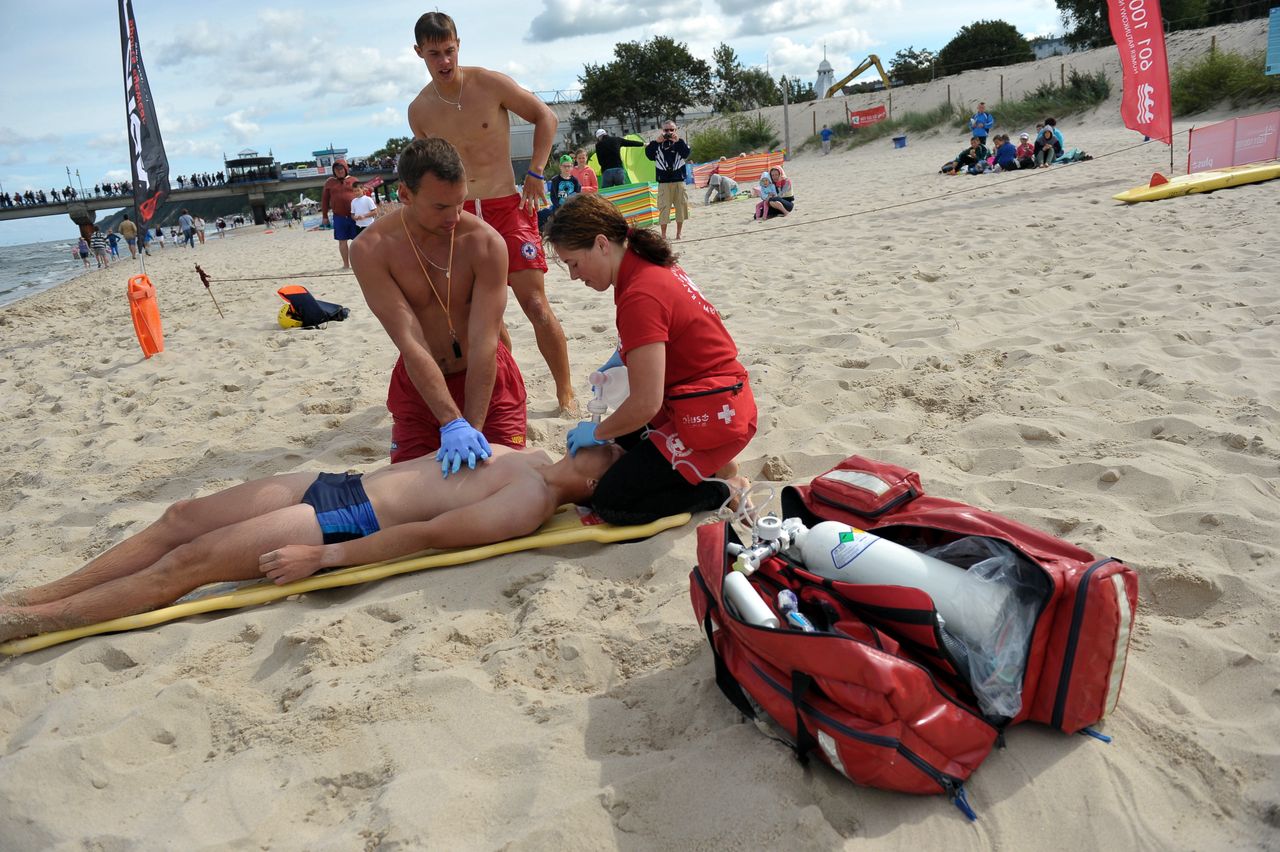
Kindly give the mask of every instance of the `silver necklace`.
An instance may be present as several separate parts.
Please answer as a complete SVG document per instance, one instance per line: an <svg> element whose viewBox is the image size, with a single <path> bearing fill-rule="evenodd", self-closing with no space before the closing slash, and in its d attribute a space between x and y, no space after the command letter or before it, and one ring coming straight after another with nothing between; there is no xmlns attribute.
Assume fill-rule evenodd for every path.
<svg viewBox="0 0 1280 852"><path fill-rule="evenodd" d="M453 101L449 100L442 95L435 81L432 81L432 88L438 99L447 104L455 106L458 111L463 110L460 101L463 88L465 85L465 76L461 76L461 69L459 69L460 77L459 92L458 101Z"/></svg>

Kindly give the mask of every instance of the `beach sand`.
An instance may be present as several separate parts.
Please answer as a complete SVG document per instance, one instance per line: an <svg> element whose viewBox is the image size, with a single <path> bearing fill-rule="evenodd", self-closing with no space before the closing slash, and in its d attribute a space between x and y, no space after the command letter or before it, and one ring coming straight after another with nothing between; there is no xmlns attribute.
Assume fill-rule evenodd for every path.
<svg viewBox="0 0 1280 852"><path fill-rule="evenodd" d="M918 469L929 492L986 507L1133 565L1142 576L1139 614L1119 709L1101 725L1112 745L1027 724L1013 729L966 785L980 820L970 824L942 796L915 797L856 787L825 766L800 767L786 747L747 725L715 686L711 655L687 599L694 527L628 545L575 545L394 579L47 649L0 663L0 844L5 850L215 848L308 849L857 849L1280 849L1280 414L1278 182L1126 208L1109 197L1169 167L1169 149L1122 128L1114 100L1060 123L1069 141L1098 159L1028 174L945 177L935 171L964 144L959 132L926 134L895 150L888 140L826 157L808 151L788 164L799 202L792 218L755 225L746 200L693 210L681 261L734 333L760 401L760 432L742 458L745 473L800 483L854 452ZM372 469L387 456L390 424L383 402L395 350L340 264L330 233L254 227L188 252L170 247L147 260L165 322L166 352L145 362L134 339L124 294L128 262L0 310L5 368L0 376L1 590L51 580L156 518L168 503L278 471ZM591 292L553 264L547 283L582 388L615 339L610 295ZM530 395L530 443L556 450L571 422L556 417L553 385L515 300L506 313ZM351 318L318 331L278 329L276 288L287 282L351 308ZM220 317L192 269L197 261L215 278L288 277L214 283Z"/></svg>

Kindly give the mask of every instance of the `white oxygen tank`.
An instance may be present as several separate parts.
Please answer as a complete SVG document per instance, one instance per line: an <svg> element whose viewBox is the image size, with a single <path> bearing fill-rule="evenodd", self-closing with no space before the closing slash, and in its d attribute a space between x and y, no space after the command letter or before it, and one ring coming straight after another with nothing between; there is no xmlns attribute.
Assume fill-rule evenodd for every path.
<svg viewBox="0 0 1280 852"><path fill-rule="evenodd" d="M778 618L768 606L743 573L732 569L726 575L723 581L724 594L732 603L740 618L749 623L760 626L777 629L780 623Z"/></svg>
<svg viewBox="0 0 1280 852"><path fill-rule="evenodd" d="M1010 589L972 577L966 570L870 533L836 521L824 521L814 526L798 542L803 564L809 571L832 580L854 583L915 587L930 595L948 630L967 642L985 645L1005 616L1004 610L1009 602Z"/></svg>

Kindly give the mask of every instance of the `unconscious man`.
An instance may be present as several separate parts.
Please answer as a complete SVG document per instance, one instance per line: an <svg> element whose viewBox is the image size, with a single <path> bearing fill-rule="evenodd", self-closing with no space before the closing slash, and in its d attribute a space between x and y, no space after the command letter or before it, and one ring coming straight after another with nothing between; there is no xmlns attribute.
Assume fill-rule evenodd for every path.
<svg viewBox="0 0 1280 852"><path fill-rule="evenodd" d="M327 569L393 559L426 549L478 546L527 535L543 524L562 503L589 501L599 479L623 452L611 444L583 449L554 461L545 451L494 446L491 460L446 481L433 455L382 467L368 474L289 473L244 483L208 496L174 503L155 523L104 552L73 574L39 587L0 594L0 641L91 624L159 608L208 583L268 578L281 585Z"/></svg>

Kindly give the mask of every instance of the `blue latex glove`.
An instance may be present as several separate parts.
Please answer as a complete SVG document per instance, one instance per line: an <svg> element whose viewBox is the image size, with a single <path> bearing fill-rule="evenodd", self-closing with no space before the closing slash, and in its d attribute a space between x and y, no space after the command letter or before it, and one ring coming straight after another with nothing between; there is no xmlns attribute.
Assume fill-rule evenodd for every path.
<svg viewBox="0 0 1280 852"><path fill-rule="evenodd" d="M469 469L475 469L476 461L489 458L491 454L490 446L484 435L473 427L463 418L457 418L440 429L441 445L436 457L440 463L443 478L447 478L450 473L456 473L460 468L463 459L466 458Z"/></svg>
<svg viewBox="0 0 1280 852"><path fill-rule="evenodd" d="M624 366L621 355L620 349L615 349L611 357L597 371L604 372L614 368Z"/></svg>
<svg viewBox="0 0 1280 852"><path fill-rule="evenodd" d="M610 442L600 440L595 437L595 431L596 423L590 420L581 422L567 433L567 448L570 456L575 456L578 450L589 447L605 445Z"/></svg>

